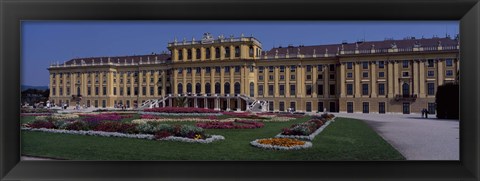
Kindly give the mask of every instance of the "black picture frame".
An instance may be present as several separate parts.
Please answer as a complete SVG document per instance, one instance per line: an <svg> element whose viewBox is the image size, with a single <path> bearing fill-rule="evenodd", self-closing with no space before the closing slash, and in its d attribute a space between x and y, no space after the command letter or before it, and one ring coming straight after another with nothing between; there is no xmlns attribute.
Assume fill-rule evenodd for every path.
<svg viewBox="0 0 480 181"><path fill-rule="evenodd" d="M293 1L267 0L248 0L244 1L232 0L182 0L178 1L122 0L113 1L105 0L39 0L35 1L25 0L0 0L0 47L0 142L0 178L4 180L131 180L161 179L166 180L466 180L480 180L479 155L479 97L480 19L480 4L478 0L393 0L389 1L371 0L354 1L350 0L326 0L322 1L302 0ZM320 161L303 162L299 161L82 161L20 161L20 133L19 129L20 85L20 24L22 20L166 20L174 20L460 20L461 57L460 70L461 99L460 144L460 161L372 161L368 162Z"/></svg>

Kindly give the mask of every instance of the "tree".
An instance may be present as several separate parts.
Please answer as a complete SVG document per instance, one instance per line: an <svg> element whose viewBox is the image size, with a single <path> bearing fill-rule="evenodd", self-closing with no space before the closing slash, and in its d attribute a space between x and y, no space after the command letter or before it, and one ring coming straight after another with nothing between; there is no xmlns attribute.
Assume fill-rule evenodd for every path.
<svg viewBox="0 0 480 181"><path fill-rule="evenodd" d="M441 86L438 86L436 96L436 102L437 118L442 119L459 119L459 84L457 83L448 83Z"/></svg>

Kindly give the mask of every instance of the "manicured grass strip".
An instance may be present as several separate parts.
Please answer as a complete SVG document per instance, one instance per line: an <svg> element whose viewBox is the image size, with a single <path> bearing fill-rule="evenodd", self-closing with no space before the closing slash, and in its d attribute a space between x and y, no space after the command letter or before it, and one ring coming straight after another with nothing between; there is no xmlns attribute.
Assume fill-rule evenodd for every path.
<svg viewBox="0 0 480 181"><path fill-rule="evenodd" d="M309 118L302 118L294 121L284 122L267 122L263 128L234 130L220 130L207 129L207 133L225 136L225 140L209 144L196 144L176 142L144 140L139 139L117 138L72 135L34 132L22 131L22 154L77 160L404 160L405 158L364 123L359 120L343 118L338 118L312 141L313 147L305 150L285 151L262 150L251 146L249 142L259 138L271 138L280 132L282 128L291 126L291 124L305 122ZM194 122L172 122L168 124L194 124Z"/></svg>

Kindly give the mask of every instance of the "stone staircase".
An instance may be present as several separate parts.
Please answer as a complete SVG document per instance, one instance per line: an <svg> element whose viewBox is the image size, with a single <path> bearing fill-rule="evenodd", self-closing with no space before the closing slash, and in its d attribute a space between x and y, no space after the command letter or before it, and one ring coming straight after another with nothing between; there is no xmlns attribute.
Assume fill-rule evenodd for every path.
<svg viewBox="0 0 480 181"><path fill-rule="evenodd" d="M158 99L152 99L148 100L143 103L142 104L139 108L141 109L157 107L160 107L160 103L162 103L166 104L166 100L170 97L166 96L164 97L162 97Z"/></svg>

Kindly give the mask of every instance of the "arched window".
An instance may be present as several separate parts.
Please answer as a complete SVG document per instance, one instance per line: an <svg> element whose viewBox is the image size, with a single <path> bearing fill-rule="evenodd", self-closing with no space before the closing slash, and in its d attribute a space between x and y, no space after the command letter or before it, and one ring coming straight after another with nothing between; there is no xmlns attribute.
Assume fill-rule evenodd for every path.
<svg viewBox="0 0 480 181"><path fill-rule="evenodd" d="M402 88L403 97L404 96L409 96L410 92L409 88L409 84L407 83L403 83Z"/></svg>
<svg viewBox="0 0 480 181"><path fill-rule="evenodd" d="M218 83L215 83L215 94L220 94L221 89L220 91L220 85L221 87L220 83L216 82Z"/></svg>
<svg viewBox="0 0 480 181"><path fill-rule="evenodd" d="M230 55L230 47L226 47L225 50L225 58L231 58Z"/></svg>
<svg viewBox="0 0 480 181"><path fill-rule="evenodd" d="M187 59L190 60L192 59L192 51L193 50L189 49L187 51Z"/></svg>
<svg viewBox="0 0 480 181"><path fill-rule="evenodd" d="M254 56L254 50L253 46L250 46L249 49L249 56L252 57Z"/></svg>
<svg viewBox="0 0 480 181"><path fill-rule="evenodd" d="M195 93L197 94L200 94L201 92L201 84L200 83L196 83L196 87L195 85L196 89Z"/></svg>
<svg viewBox="0 0 480 181"><path fill-rule="evenodd" d="M240 48L241 47L237 46L235 48L235 57L240 57Z"/></svg>
<svg viewBox="0 0 480 181"><path fill-rule="evenodd" d="M210 53L210 48L206 48L205 52L206 58L206 59L210 59L211 57L210 58L211 54L210 56L211 51Z"/></svg>
<svg viewBox="0 0 480 181"><path fill-rule="evenodd" d="M240 83L238 82L237 81L234 85L234 93L236 94L240 94L241 86L240 88Z"/></svg>
<svg viewBox="0 0 480 181"><path fill-rule="evenodd" d="M182 94L183 92L183 87L182 83L179 83L177 87L177 92L178 94Z"/></svg>
<svg viewBox="0 0 480 181"><path fill-rule="evenodd" d="M218 47L216 48L215 49L215 56L216 58L220 58L220 48Z"/></svg>
<svg viewBox="0 0 480 181"><path fill-rule="evenodd" d="M226 82L224 85L224 93L226 94L230 94L230 83Z"/></svg>
<svg viewBox="0 0 480 181"><path fill-rule="evenodd" d="M80 88L81 87L77 87L77 95L81 95Z"/></svg>
<svg viewBox="0 0 480 181"><path fill-rule="evenodd" d="M192 84L191 83L187 83L187 93L191 93L192 91Z"/></svg>
<svg viewBox="0 0 480 181"><path fill-rule="evenodd" d="M205 86L205 93L207 94L211 94L211 87L210 83L206 83Z"/></svg>
<svg viewBox="0 0 480 181"><path fill-rule="evenodd" d="M183 50L178 50L178 60L183 60Z"/></svg>
<svg viewBox="0 0 480 181"><path fill-rule="evenodd" d="M250 84L250 97L254 97L254 84L252 81Z"/></svg>

